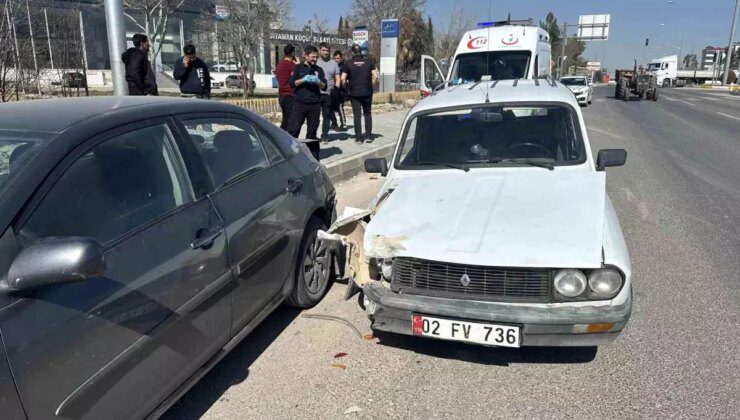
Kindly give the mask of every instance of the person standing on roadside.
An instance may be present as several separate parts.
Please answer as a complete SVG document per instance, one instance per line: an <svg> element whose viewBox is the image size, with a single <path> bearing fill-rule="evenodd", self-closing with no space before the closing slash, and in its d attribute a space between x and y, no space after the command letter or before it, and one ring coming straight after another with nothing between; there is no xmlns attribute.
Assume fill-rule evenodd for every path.
<svg viewBox="0 0 740 420"><path fill-rule="evenodd" d="M322 42L319 47L319 58L317 64L323 70L327 83L324 89L321 90L322 98L321 97L322 126L321 139L322 143L328 143L328 134L332 117L332 102L331 93L341 85L341 73L339 67L336 62L332 59L330 47L327 43Z"/></svg>
<svg viewBox="0 0 740 420"><path fill-rule="evenodd" d="M122 55L122 60L125 65L125 78L128 85L129 95L136 96L143 96L147 95L158 96L158 90L156 82L156 78L148 58L150 44L147 36L142 34L134 34L132 40L134 47L126 50Z"/></svg>
<svg viewBox="0 0 740 420"><path fill-rule="evenodd" d="M346 130L346 116L344 110L344 104L346 97L346 87L341 82L341 76L340 79L340 84L331 92L332 104L332 112L331 117L332 129L335 131L342 131ZM340 70L340 76L344 71L345 65L342 52L340 50L336 50L333 55L333 59L337 64ZM337 123L337 117L335 113L339 115L339 126Z"/></svg>
<svg viewBox="0 0 740 420"><path fill-rule="evenodd" d="M355 132L357 143L372 143L374 140L372 133L372 116L371 111L373 90L373 86L378 78L378 72L373 62L369 59L361 54L361 50L359 45L355 44L350 48L354 57L345 63L345 68L342 74L342 83L348 83L350 101L352 106ZM361 113L363 114L365 125L365 133L363 137L361 124L362 120Z"/></svg>
<svg viewBox="0 0 740 420"><path fill-rule="evenodd" d="M288 44L283 48L284 54L284 59L276 66L275 75L278 83L279 103L282 113L280 128L288 132L289 125L293 104L293 97L294 93L293 88L290 84L290 78L296 65L299 64L299 60L295 57L295 48L292 44Z"/></svg>
<svg viewBox="0 0 740 420"><path fill-rule="evenodd" d="M293 103L288 131L294 138L298 138L304 121L307 121L306 143L308 148L316 159L319 160L320 145L317 134L321 112L322 90L326 88L327 82L322 68L317 65L318 51L314 46L308 45L304 50L304 63L296 65L289 82L290 86L294 88Z"/></svg>
<svg viewBox="0 0 740 420"><path fill-rule="evenodd" d="M174 64L173 78L179 81L179 85L182 96L210 99L211 93L211 86L210 73L208 67L204 61L196 56L196 50L193 45L189 44L184 46L183 51L184 56Z"/></svg>

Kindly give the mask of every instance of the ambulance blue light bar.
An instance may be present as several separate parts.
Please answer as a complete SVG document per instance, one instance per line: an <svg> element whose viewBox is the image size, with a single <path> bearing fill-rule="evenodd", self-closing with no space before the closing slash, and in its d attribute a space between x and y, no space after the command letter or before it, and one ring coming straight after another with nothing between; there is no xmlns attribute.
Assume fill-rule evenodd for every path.
<svg viewBox="0 0 740 420"><path fill-rule="evenodd" d="M491 21L489 22L478 22L476 25L477 28L483 28L494 27L496 23L496 22Z"/></svg>

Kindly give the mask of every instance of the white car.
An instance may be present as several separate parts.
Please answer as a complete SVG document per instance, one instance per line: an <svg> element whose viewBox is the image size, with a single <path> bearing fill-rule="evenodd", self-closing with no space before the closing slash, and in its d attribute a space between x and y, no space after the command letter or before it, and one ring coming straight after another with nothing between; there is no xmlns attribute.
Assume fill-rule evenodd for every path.
<svg viewBox="0 0 740 420"><path fill-rule="evenodd" d="M560 82L568 87L574 95L580 105L587 106L592 103L593 95L593 85L590 81L587 76L566 76L561 78Z"/></svg>
<svg viewBox="0 0 740 420"><path fill-rule="evenodd" d="M344 244L345 272L353 281L349 284L362 290L364 306L374 330L497 346L594 346L610 342L626 327L632 307L632 273L628 252L615 211L605 189L606 167L624 165L627 153L622 149L600 150L596 158L592 155L582 113L573 95L564 85L548 80L507 80L451 86L417 104L407 115L390 166L385 158L366 159L365 169L387 177L369 210L349 209L323 238Z"/></svg>

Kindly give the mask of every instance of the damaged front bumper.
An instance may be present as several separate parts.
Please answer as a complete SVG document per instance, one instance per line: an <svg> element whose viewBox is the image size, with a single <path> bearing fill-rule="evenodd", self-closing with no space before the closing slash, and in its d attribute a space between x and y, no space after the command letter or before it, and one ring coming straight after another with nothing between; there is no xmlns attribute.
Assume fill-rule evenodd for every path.
<svg viewBox="0 0 740 420"><path fill-rule="evenodd" d="M371 281L363 286L366 310L371 321L373 330L412 335L412 314L420 314L474 321L516 325L522 327L522 346L594 346L606 344L614 340L626 325L631 313L632 300L631 295L624 304L609 306L561 306L539 307L480 301L440 298L417 295L395 293L380 281ZM588 332L588 325L600 325L603 332ZM603 331L604 324L613 324L608 330Z"/></svg>

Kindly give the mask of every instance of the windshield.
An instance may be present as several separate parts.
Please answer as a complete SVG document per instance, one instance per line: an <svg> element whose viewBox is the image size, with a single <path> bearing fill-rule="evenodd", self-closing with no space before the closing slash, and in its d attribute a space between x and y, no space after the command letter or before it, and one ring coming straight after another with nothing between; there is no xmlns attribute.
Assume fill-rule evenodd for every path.
<svg viewBox="0 0 740 420"><path fill-rule="evenodd" d="M659 70L661 66L661 63L650 63L648 66L648 70Z"/></svg>
<svg viewBox="0 0 740 420"><path fill-rule="evenodd" d="M586 82L585 78L563 78L559 81L563 84L569 86L585 86Z"/></svg>
<svg viewBox="0 0 740 420"><path fill-rule="evenodd" d="M474 82L480 81L482 76L486 75L490 75L492 80L496 80L526 78L531 54L529 51L493 51L491 52L468 53L458 55L453 66L451 78L451 84L456 84Z"/></svg>
<svg viewBox="0 0 740 420"><path fill-rule="evenodd" d="M457 167L461 169L478 166L518 166L523 164L544 163L556 166L581 163L585 161L585 149L575 113L571 108L564 105L535 105L507 106L496 105L444 111L418 116L410 120L403 137L396 163L397 169L409 169Z"/></svg>
<svg viewBox="0 0 740 420"><path fill-rule="evenodd" d="M30 141L10 140L0 138L0 190L3 190L11 178L30 162L31 158L35 153L35 143Z"/></svg>

